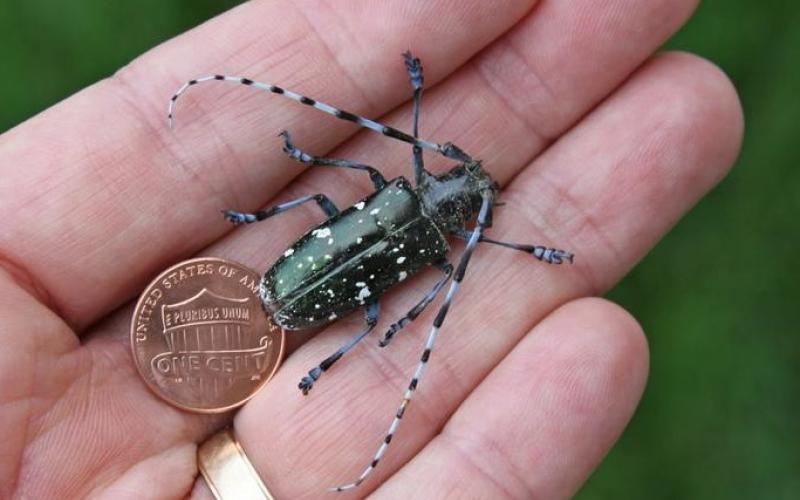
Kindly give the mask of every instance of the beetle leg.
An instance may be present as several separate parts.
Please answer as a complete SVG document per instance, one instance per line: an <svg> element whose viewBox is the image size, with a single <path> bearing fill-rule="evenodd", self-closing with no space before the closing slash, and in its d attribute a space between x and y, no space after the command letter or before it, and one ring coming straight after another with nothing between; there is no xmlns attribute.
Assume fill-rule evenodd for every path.
<svg viewBox="0 0 800 500"><path fill-rule="evenodd" d="M279 134L284 140L283 151L292 158L306 165L313 166L321 166L347 168L365 171L369 173L372 182L376 190L382 189L386 184L386 180L378 170L373 167L346 160L338 159L333 159L313 156L295 147L288 131L284 130Z"/></svg>
<svg viewBox="0 0 800 500"><path fill-rule="evenodd" d="M419 118L424 79L423 74L423 70L420 59L413 56L408 50L403 55L406 67L414 93L413 102L413 137L418 139ZM416 185L421 185L423 177L429 174L424 167L422 148L415 144L412 149L413 153L413 163Z"/></svg>
<svg viewBox="0 0 800 500"><path fill-rule="evenodd" d="M307 376L303 377L297 387L302 390L303 394L306 396L313 386L314 382L319 379L322 373L326 371L368 334L373 330L377 323L380 309L379 303L375 302L367 306L365 314L366 327L335 352L324 360L316 367L309 371Z"/></svg>
<svg viewBox="0 0 800 500"><path fill-rule="evenodd" d="M329 218L339 213L338 209L332 201L324 194L315 194L306 196L253 213L245 213L227 209L222 211L225 218L235 224L250 223L263 220L291 209L310 201L315 201L325 214Z"/></svg>
<svg viewBox="0 0 800 500"><path fill-rule="evenodd" d="M444 273L444 276L436 283L431 291L404 316L398 321L390 326L383 338L379 343L380 347L384 347L388 345L395 334L411 322L417 318L434 299L450 278L453 271L453 266L445 260L433 264Z"/></svg>
<svg viewBox="0 0 800 500"><path fill-rule="evenodd" d="M551 264L561 264L565 262L574 263L574 254L560 249L537 245L528 245L509 242L498 241L481 235L479 241L493 244L529 253L539 260ZM464 230L454 231L454 235L463 239L469 239L470 233Z"/></svg>
<svg viewBox="0 0 800 500"><path fill-rule="evenodd" d="M461 257L446 297L435 319L416 369L395 416L383 441L370 463L356 480L349 484L333 488L332 491L343 491L353 489L360 485L375 468L385 453L397 429L421 377L433 349L440 328L444 321L454 296L458 290L465 274L466 268L483 231L491 219L491 213L493 193L487 192L483 194L483 198L475 229L473 229L465 250Z"/></svg>

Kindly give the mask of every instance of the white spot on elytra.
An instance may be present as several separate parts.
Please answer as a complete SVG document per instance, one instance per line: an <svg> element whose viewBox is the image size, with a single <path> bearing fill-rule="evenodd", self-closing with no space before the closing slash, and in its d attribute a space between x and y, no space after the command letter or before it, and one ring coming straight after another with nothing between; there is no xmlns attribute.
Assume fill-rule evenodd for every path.
<svg viewBox="0 0 800 500"><path fill-rule="evenodd" d="M308 256L307 259L309 262L313 262L314 258L313 256Z"/></svg>
<svg viewBox="0 0 800 500"><path fill-rule="evenodd" d="M356 282L356 286L359 287L365 287L366 285L366 283L364 282Z"/></svg>
<svg viewBox="0 0 800 500"><path fill-rule="evenodd" d="M358 223L360 224L363 223L363 219L358 219Z"/></svg>
<svg viewBox="0 0 800 500"><path fill-rule="evenodd" d="M402 264L406 259L406 257L402 256L398 258L396 262L399 264Z"/></svg>
<svg viewBox="0 0 800 500"><path fill-rule="evenodd" d="M328 295L332 298L335 297L335 294L333 290L331 289L327 289L327 291Z"/></svg>
<svg viewBox="0 0 800 500"><path fill-rule="evenodd" d="M364 300L371 295L371 293L368 286L360 289L358 294L356 298L361 302L363 303Z"/></svg>
<svg viewBox="0 0 800 500"><path fill-rule="evenodd" d="M311 234L317 237L318 238L325 238L330 236L331 232L330 228L325 228L317 229L313 230Z"/></svg>
<svg viewBox="0 0 800 500"><path fill-rule="evenodd" d="M298 265L297 263L297 268L299 269L303 267L303 265L304 264L300 263Z"/></svg>
<svg viewBox="0 0 800 500"><path fill-rule="evenodd" d="M332 245L334 241L334 239L333 238L329 238L327 242L329 244L327 245Z"/></svg>
<svg viewBox="0 0 800 500"><path fill-rule="evenodd" d="M357 242L359 245L363 240L363 238L361 237L357 237L356 243Z"/></svg>
<svg viewBox="0 0 800 500"><path fill-rule="evenodd" d="M357 203L353 206L358 210L362 210L364 208L365 204L366 203L362 201Z"/></svg>
<svg viewBox="0 0 800 500"><path fill-rule="evenodd" d="M400 271L398 277L399 281L402 281L406 279L408 275L407 274L405 271Z"/></svg>
<svg viewBox="0 0 800 500"><path fill-rule="evenodd" d="M321 308L320 304L315 304L315 309L319 309Z"/></svg>
<svg viewBox="0 0 800 500"><path fill-rule="evenodd" d="M374 279L375 277L374 273L373 275L372 273L369 277L369 279Z"/></svg>
<svg viewBox="0 0 800 500"><path fill-rule="evenodd" d="M371 215L375 215L379 213L380 212L380 208L375 208L368 213Z"/></svg>
<svg viewBox="0 0 800 500"><path fill-rule="evenodd" d="M334 312L335 313L331 313L331 314L328 318L328 320L335 320L337 318L337 314Z"/></svg>
<svg viewBox="0 0 800 500"><path fill-rule="evenodd" d="M329 254L325 254L324 257L327 260L332 260L333 257Z"/></svg>
<svg viewBox="0 0 800 500"><path fill-rule="evenodd" d="M292 248L290 248L286 250L283 255L286 257L287 257L291 256L294 252L294 249Z"/></svg>

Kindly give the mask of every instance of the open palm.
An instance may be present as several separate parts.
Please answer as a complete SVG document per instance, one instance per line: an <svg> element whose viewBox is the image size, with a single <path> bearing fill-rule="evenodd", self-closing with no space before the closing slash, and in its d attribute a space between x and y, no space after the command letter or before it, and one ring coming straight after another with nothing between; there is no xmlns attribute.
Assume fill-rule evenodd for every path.
<svg viewBox="0 0 800 500"><path fill-rule="evenodd" d="M96 497L167 498L210 495L196 479L195 445L231 420L250 459L277 498L313 498L358 476L377 448L411 374L435 311L428 310L384 350L377 347L381 332L430 288L435 272L408 281L384 299L378 331L327 374L306 398L297 389L297 380L361 326L355 315L313 336L296 335L286 362L270 384L235 415L202 416L178 411L151 394L136 373L129 353L128 325L135 296L160 269L194 254L228 257L263 270L320 215L311 205L251 227L234 230L220 216L220 208L248 210L323 191L343 208L366 194L372 186L366 176L341 170L305 169L282 154L277 133L287 128L305 151L375 165L388 177L411 174L411 148L270 95L236 86L207 84L182 99L175 130L165 127L165 101L186 78L209 73L230 73L268 81L407 130L411 128L411 90L399 55L409 48L425 63L427 88L422 108L421 137L439 142L453 141L478 159L503 187L489 237L568 248L577 255L573 267L550 267L526 255L494 246L478 247L420 387L389 452L369 480L345 497L434 498L456 493L473 498L563 498L575 492L622 432L640 397L647 375L647 346L638 324L617 306L596 298L620 279L696 201L723 177L738 152L742 123L739 101L728 79L711 64L687 54L652 54L690 16L695 0L633 0L406 2L327 2L263 0L247 3L149 52L115 74L0 137L0 206L5 215L0 233L0 441L0 496L13 498ZM452 165L428 155L429 168L439 173Z"/></svg>

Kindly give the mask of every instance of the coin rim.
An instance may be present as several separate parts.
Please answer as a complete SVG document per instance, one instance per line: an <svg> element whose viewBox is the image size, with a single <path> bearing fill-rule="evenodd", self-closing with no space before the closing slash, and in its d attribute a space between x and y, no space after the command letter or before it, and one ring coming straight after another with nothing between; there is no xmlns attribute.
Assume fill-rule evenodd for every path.
<svg viewBox="0 0 800 500"><path fill-rule="evenodd" d="M198 262L207 262L231 264L252 272L258 276L257 272L253 271L250 267L233 260L216 257L198 257L182 261L162 271L152 280L145 287L136 303L130 323L130 341L132 361L140 377L151 392L172 406L189 412L203 414L214 414L223 413L239 407L254 397L275 374L283 361L286 345L286 333L284 329L279 327L280 333L280 348L276 364L271 372L252 392L249 396L233 404L222 407L212 408L196 408L182 404L170 399L160 391L159 387L152 383L139 365L135 341L135 319L140 307L146 296L145 292L159 282L168 273L185 265Z"/></svg>

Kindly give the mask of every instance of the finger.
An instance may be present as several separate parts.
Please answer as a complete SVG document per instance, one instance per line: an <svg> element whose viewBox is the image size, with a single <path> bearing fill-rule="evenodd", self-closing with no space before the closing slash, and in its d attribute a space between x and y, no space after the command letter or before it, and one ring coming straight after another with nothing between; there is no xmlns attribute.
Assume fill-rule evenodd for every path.
<svg viewBox="0 0 800 500"><path fill-rule="evenodd" d="M193 435L205 434L214 423L210 418L192 418L155 400L136 377L126 352L121 356L97 343L92 350L81 348L75 335L59 317L19 287L5 271L0 270L0 343L5 346L0 352L0 431L4 451L0 456L0 498L83 498L106 490L108 498L123 498L122 493L137 491L136 497L177 497L188 489L196 475ZM169 481L151 481L169 476Z"/></svg>
<svg viewBox="0 0 800 500"><path fill-rule="evenodd" d="M668 53L656 58L643 68L634 79L524 170L504 191L505 209L516 213L514 227L502 223L495 234L499 237L522 232L546 233L555 240L581 251L583 264L578 266L587 292L598 293L608 289L642 257L684 213L727 174L739 152L743 129L742 110L735 89L728 78L717 67L691 54Z"/></svg>
<svg viewBox="0 0 800 500"><path fill-rule="evenodd" d="M392 443L392 449L360 494L383 481L432 437L449 414L483 377L544 314L573 297L599 292L584 276L601 276L597 283L611 284L638 259L645 247L653 245L659 234L636 225L650 224L661 232L729 167L738 146L741 118L739 104L727 78L710 65L695 58L685 56L659 58L635 74L624 86L556 145L568 140L570 155L559 155L556 163L536 162L531 171L614 172L615 183L628 189L631 203L614 218L585 219L575 212L563 227L540 229L518 193L495 219L498 235L525 239L574 242L579 264L569 269L550 269L503 249L482 248L472 264L446 324L441 343L428 365L426 379L415 394L416 401ZM351 355L352 362L327 374L325 390L301 400L294 386L301 375L341 344L349 332L339 326L309 342L289 358L272 383L240 412L235 422L245 447L267 482L280 495L296 497L353 479L369 461L385 432L399 399L398 388L408 385L408 371L419 357L422 348L410 338L427 329L419 321L385 352L363 345ZM619 236L638 241L620 240L620 263L606 270L609 248L579 237L581 229L588 227L611 234L618 227L632 230ZM613 210L614 198L604 193L590 192L566 208L553 199L554 211L601 202L596 211ZM508 186L514 192L535 193L537 179L524 173ZM650 198L666 184L673 186L694 185L682 196ZM602 142L610 129L625 141ZM265 427L263 421L292 423ZM641 155L641 147L648 145L648 155ZM652 211L653 202L659 205L659 212ZM542 160L555 157L547 153Z"/></svg>
<svg viewBox="0 0 800 500"><path fill-rule="evenodd" d="M455 493L469 492L472 498L568 498L594 469L624 428L631 416L644 388L647 373L648 357L646 341L634 319L618 306L600 299L583 299L566 304L552 313L527 334L460 406L434 439L373 494L378 498L445 498ZM212 498L203 481L199 480L195 488L196 498Z"/></svg>
<svg viewBox="0 0 800 500"><path fill-rule="evenodd" d="M644 389L648 368L646 340L634 319L619 307L601 299L582 299L563 305L537 325L465 400L436 437L416 456L375 492L376 498L397 498L401 497L442 498L453 492L469 492L472 498L570 498L609 450L631 417Z"/></svg>
<svg viewBox="0 0 800 500"><path fill-rule="evenodd" d="M48 404L54 391L66 391L73 379L73 366L59 366L59 370L53 370L54 362L60 356L74 348L77 341L63 321L15 284L15 280L4 270L0 268L0 342L4 347L0 351L0 420L3 424L0 428L0 439L5 450L0 457L0 496L9 498L17 478L21 476L24 454L31 417L39 406Z"/></svg>
<svg viewBox="0 0 800 500"><path fill-rule="evenodd" d="M93 497L123 500L185 498L197 475L196 453L197 449L195 443L191 442L168 448L152 456L146 457L117 476L113 476L91 491ZM92 478L96 481L97 477Z"/></svg>
<svg viewBox="0 0 800 500"><path fill-rule="evenodd" d="M109 79L95 85L4 135L0 141L0 207L7 216L0 227L0 246L5 258L23 270L47 292L43 296L72 324L81 328L132 295L157 269L204 246L228 229L218 212L231 204L246 209L274 194L299 170L284 168L289 164L274 138L279 130L316 131L314 144L325 151L354 130L330 120L322 128L315 112L253 91L226 86L198 89L181 101L180 127L172 134L165 128L166 100L182 82L199 74L226 72L271 80L356 111L374 115L386 111L411 94L402 83L408 79L395 58L410 45L430 63L429 82L436 82L517 21L532 6L532 0L508 0L500 5L481 2L426 2L414 6L396 2L366 6L357 1L337 3L336 9L322 7L318 2L271 1L249 2L149 52ZM126 272L118 272L122 261Z"/></svg>

